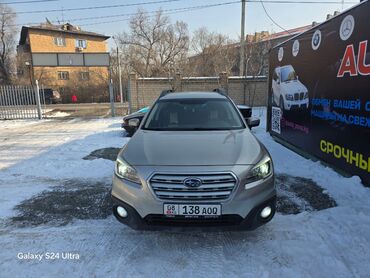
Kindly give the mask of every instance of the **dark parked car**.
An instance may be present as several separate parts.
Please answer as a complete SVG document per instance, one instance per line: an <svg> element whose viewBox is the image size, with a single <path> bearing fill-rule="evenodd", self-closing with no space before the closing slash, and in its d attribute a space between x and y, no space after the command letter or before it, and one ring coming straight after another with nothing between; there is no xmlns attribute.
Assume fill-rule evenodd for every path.
<svg viewBox="0 0 370 278"><path fill-rule="evenodd" d="M136 130L137 129L132 127L132 123L130 126L130 121L135 121L139 123L141 122L145 115L149 110L149 107L145 107L133 113L128 115L123 118L122 128L124 128L127 133L128 136L132 136L135 132Z"/></svg>
<svg viewBox="0 0 370 278"><path fill-rule="evenodd" d="M123 118L122 128L124 128L127 133L127 135L131 137L135 132L136 130L137 129L132 127L133 125L129 123L135 122L139 125L148 111L149 111L150 107L145 107L133 113L128 115ZM253 118L252 115L252 108L248 106L244 105L237 105L238 108L250 129L259 125L260 121L258 118ZM221 90L215 89L214 92L218 92ZM165 91L161 93L163 94L168 92L166 91Z"/></svg>
<svg viewBox="0 0 370 278"><path fill-rule="evenodd" d="M40 95L41 101L42 103L45 99L45 104L56 104L61 103L62 100L59 92L50 88L45 88L47 89L40 89Z"/></svg>

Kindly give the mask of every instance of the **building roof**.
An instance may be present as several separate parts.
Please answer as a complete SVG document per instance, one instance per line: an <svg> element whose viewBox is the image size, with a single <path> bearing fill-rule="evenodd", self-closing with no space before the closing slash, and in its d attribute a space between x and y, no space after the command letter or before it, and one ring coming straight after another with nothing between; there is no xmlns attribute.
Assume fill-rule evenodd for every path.
<svg viewBox="0 0 370 278"><path fill-rule="evenodd" d="M306 26L299 27L280 32L272 34L268 34L268 32L266 31L257 32L253 35L247 34L246 39L247 40L259 35L259 36L263 38L259 40L254 42L253 41L249 41L249 43L255 43L266 42L291 36L294 36L306 31L312 28L314 26L310 25L306 25ZM224 46L232 48L230 47L236 48L240 47L240 42L236 42ZM197 54L190 57L191 58L196 57L201 55Z"/></svg>
<svg viewBox="0 0 370 278"><path fill-rule="evenodd" d="M299 27L276 33L270 35L262 40L263 41L268 41L282 38L299 34L308 30L312 28L312 25L308 25L300 27Z"/></svg>
<svg viewBox="0 0 370 278"><path fill-rule="evenodd" d="M21 45L25 43L27 36L29 30L53 31L60 33L63 32L61 33L80 35L95 37L101 38L105 40L109 39L111 37L105 35L99 34L94 32L84 31L79 28L68 23L60 25L46 24L41 24L37 26L22 26L20 38L19 43Z"/></svg>

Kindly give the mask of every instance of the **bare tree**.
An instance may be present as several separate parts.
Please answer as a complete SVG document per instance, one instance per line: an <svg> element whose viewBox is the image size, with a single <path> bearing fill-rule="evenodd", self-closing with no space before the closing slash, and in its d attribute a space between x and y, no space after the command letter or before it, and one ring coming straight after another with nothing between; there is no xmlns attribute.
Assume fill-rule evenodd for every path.
<svg viewBox="0 0 370 278"><path fill-rule="evenodd" d="M194 70L194 74L205 76L214 76L224 71L230 73L236 62L237 56L234 42L228 36L213 32L208 31L208 28L203 27L195 31L191 43L191 48L193 52L193 55L190 59L190 65Z"/></svg>
<svg viewBox="0 0 370 278"><path fill-rule="evenodd" d="M163 15L162 11L158 11L155 16L151 18L144 10L139 10L137 14L130 19L130 30L119 35L118 40L123 56L128 59L130 68L143 77L159 76L176 70L186 56L188 49L189 39L187 25L183 22L178 22L171 24L169 18Z"/></svg>
<svg viewBox="0 0 370 278"><path fill-rule="evenodd" d="M13 9L8 6L4 4L0 4L0 83L4 84L10 83L11 79L11 72L12 72L11 68L14 63L11 62L14 57L14 52L16 31L15 26L15 15Z"/></svg>
<svg viewBox="0 0 370 278"><path fill-rule="evenodd" d="M264 41L260 39L255 35L253 35L247 45L246 56L245 60L246 62L245 67L245 71L247 75L256 76L263 74L263 72L268 65L268 53L272 43L268 40Z"/></svg>
<svg viewBox="0 0 370 278"><path fill-rule="evenodd" d="M187 59L187 56L189 41L187 26L184 22L177 22L172 25L168 25L164 31L159 42L155 47L155 64L157 68L155 70L155 74L158 75L164 72L167 72L172 75L179 70L183 61Z"/></svg>
<svg viewBox="0 0 370 278"><path fill-rule="evenodd" d="M246 56L245 60L246 62L245 67L245 71L246 75L255 78L262 75L267 74L266 70L268 67L268 56L269 50L271 46L271 42L268 40L264 41L255 34L254 36L249 36L249 40L247 43ZM244 97L245 99L246 88L248 91L248 103L253 106L256 93L257 82L247 82L244 87Z"/></svg>

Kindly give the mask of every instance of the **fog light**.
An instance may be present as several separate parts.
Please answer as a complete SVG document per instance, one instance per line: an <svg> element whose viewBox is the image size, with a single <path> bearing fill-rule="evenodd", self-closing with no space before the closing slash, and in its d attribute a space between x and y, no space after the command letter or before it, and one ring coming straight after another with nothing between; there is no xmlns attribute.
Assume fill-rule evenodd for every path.
<svg viewBox="0 0 370 278"><path fill-rule="evenodd" d="M127 217L128 213L127 213L126 209L120 206L119 205L116 209L117 212L119 216L123 218Z"/></svg>
<svg viewBox="0 0 370 278"><path fill-rule="evenodd" d="M266 207L261 211L260 216L263 218L267 218L271 215L272 211L271 207L269 206Z"/></svg>

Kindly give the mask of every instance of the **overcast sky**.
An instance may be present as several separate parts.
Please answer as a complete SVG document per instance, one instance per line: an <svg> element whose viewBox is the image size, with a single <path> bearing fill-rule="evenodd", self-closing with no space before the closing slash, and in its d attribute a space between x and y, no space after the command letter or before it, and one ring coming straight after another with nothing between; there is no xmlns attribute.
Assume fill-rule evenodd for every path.
<svg viewBox="0 0 370 278"><path fill-rule="evenodd" d="M32 23L45 21L45 16L52 20L65 20L89 17L99 17L110 16L105 18L99 18L84 20L71 20L72 24L79 25L84 29L108 35L113 35L128 29L128 22L124 21L108 23L100 23L102 22L125 19L127 17L112 17L112 15L132 13L137 12L138 7L119 7L103 9L76 11L60 11L47 13L21 14L17 14L17 24L23 24ZM205 26L210 30L228 34L232 39L237 39L240 33L241 3L233 3L231 4L197 10L169 14L172 21L180 20L187 23L190 31L192 31L200 27ZM336 10L341 11L353 6L359 0L345 0L344 6L337 0L325 0L336 2L336 4L289 4L265 3L266 10L273 19L281 26L286 29L298 27L310 24L314 21L320 22L325 20L327 14L332 13ZM10 5L18 12L57 9L64 9L97 6L126 4L159 1L157 0L111 0L107 1L95 0L59 0L59 1L25 4ZM246 22L246 27L247 33L265 30L277 32L283 31L269 19L262 7L261 2L255 3L247 3ZM158 4L142 5L141 7L148 11L154 11L160 8L165 10L204 5L231 2L235 2L232 0L182 0L184 1L171 2ZM18 2L22 0L0 0L0 3ZM317 0L309 0L313 1L321 2ZM349 2L352 4L345 4Z"/></svg>

